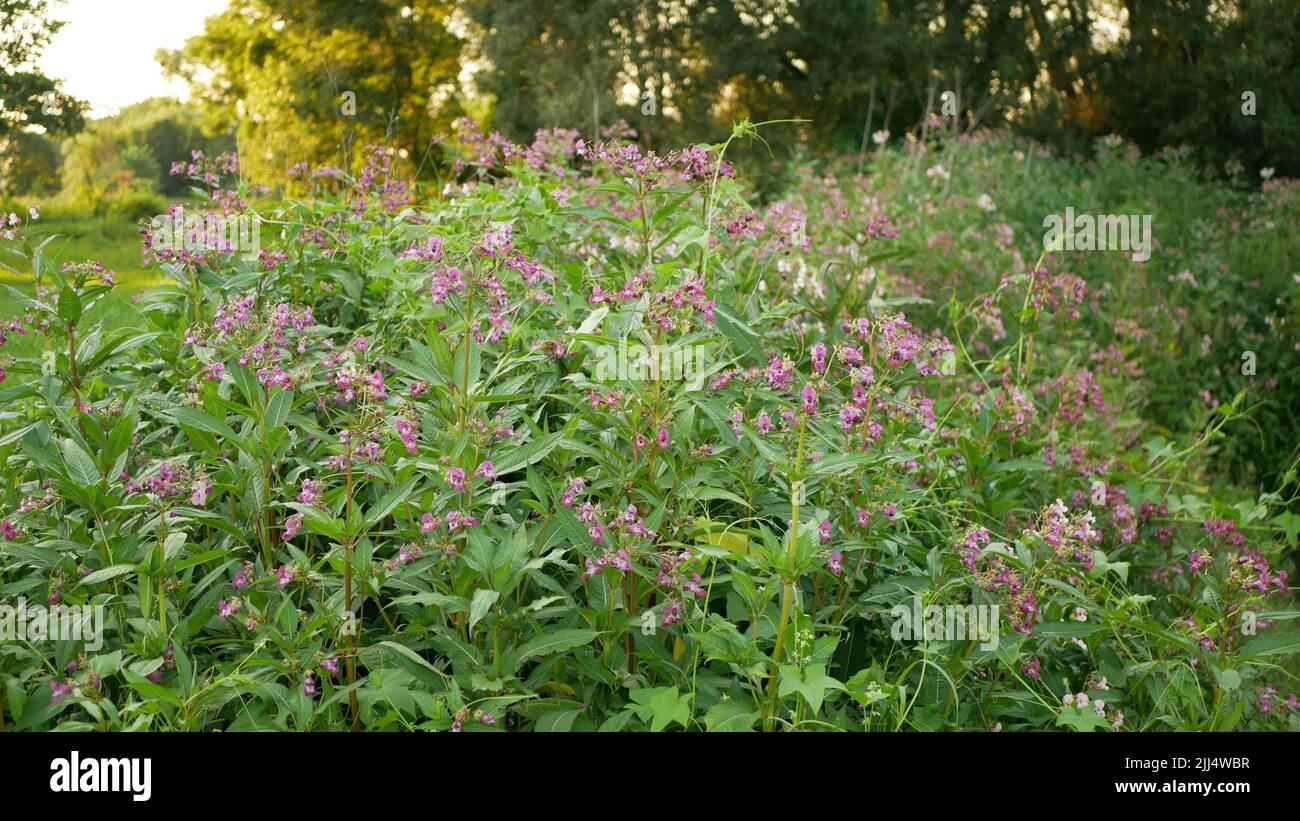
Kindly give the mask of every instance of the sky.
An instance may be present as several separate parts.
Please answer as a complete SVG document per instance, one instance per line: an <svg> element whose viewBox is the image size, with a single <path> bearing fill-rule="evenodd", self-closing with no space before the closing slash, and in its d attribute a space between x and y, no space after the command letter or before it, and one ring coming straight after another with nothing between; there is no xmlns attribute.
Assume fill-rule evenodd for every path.
<svg viewBox="0 0 1300 821"><path fill-rule="evenodd" d="M52 16L67 22L36 63L47 76L64 80L63 90L91 104L90 117L109 116L124 106L156 95L187 99L187 86L180 80L167 81L153 55L158 48L175 48L202 31L204 19L225 9L230 0L67 0L52 7Z"/></svg>

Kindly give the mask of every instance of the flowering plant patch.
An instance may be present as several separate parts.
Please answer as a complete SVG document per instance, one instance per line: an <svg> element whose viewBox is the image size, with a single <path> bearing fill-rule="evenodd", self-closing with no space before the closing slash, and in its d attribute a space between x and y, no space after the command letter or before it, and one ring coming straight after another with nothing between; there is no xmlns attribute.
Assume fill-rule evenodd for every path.
<svg viewBox="0 0 1300 821"><path fill-rule="evenodd" d="M19 263L35 280L0 333L0 467L0 597L103 608L103 641L0 642L0 721L21 729L747 730L752 729L1295 729L1300 718L1287 664L1300 644L1283 551L1299 529L1278 492L1251 499L1203 486L1204 455L1245 406L1226 400L1182 438L1161 431L1143 414L1141 361L1131 347L1096 348L1093 318L1128 309L1108 287L1098 288L1003 222L987 193L969 213L978 256L950 253L951 268L917 266L921 250L956 242L947 228L926 232L927 210L859 175L813 174L776 202L753 200L725 158L733 141L754 135L747 122L725 143L654 155L633 144L583 142L573 131L546 131L525 147L471 130L449 150L454 177L433 190L412 185L386 148L372 148L359 171L295 165L290 199L274 200L239 178L234 157L202 158L173 171L193 178L210 214L261 226L255 255L219 245L145 250L167 280L133 298L128 323L111 328L93 309L115 290L113 273L94 263L56 264L39 241L25 241ZM997 608L998 637L891 631L888 613L934 606ZM627 349L692 351L689 368L601 367ZM916 169L918 186L951 182Z"/></svg>

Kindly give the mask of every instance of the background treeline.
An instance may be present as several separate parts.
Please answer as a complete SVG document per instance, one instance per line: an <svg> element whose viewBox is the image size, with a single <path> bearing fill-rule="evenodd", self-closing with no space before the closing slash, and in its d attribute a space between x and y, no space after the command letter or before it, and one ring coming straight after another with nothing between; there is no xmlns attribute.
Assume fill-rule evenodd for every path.
<svg viewBox="0 0 1300 821"><path fill-rule="evenodd" d="M131 209L147 194L172 194L166 169L193 147L220 148L237 140L246 169L257 178L276 182L297 161L349 166L365 143L385 142L428 179L441 172L430 146L464 114L519 140L544 127L574 127L591 137L624 120L647 147L716 139L733 121L799 118L809 122L772 132L776 139L822 151L859 153L875 131L888 130L896 138L925 119L926 112L956 111L949 128L1007 127L1067 150L1089 150L1094 137L1117 133L1146 151L1186 144L1198 160L1220 172L1239 163L1250 176L1269 166L1282 176L1300 174L1300 5L1293 0L559 0L374 0L363 4L346 0L239 0L179 50L157 55L169 72L190 81L195 97L190 107L152 100L90 125L88 132L56 144L48 134L75 131L77 120L2 131L5 194L61 192L93 208ZM18 95L58 88L34 73L21 80L20 63L7 52L0 59L0 87ZM49 12L41 0L0 0L0 9ZM752 152L750 162L785 157L779 144Z"/></svg>

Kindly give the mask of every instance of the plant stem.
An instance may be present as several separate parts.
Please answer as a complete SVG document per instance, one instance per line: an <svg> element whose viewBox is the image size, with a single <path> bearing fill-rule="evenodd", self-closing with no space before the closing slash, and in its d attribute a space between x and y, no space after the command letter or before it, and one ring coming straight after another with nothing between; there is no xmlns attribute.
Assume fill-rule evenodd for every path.
<svg viewBox="0 0 1300 821"><path fill-rule="evenodd" d="M780 673L780 666L783 656L785 634L788 626L794 593L794 579L786 579L783 584L782 606L775 646L773 653L773 664L774 668L769 691L770 706L769 713L765 721L765 730L771 730L778 704L778 689ZM801 498L803 490L802 479L795 479L791 484L791 526L787 556L792 570L797 553ZM806 431L810 420L805 414L800 424L800 435L793 475L800 476Z"/></svg>

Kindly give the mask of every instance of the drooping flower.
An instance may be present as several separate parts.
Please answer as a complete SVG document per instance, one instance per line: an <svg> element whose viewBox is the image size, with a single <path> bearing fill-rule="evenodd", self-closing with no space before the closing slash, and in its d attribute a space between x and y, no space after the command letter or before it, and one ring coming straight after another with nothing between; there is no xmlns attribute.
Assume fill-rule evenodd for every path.
<svg viewBox="0 0 1300 821"><path fill-rule="evenodd" d="M811 415L817 413L818 397L817 390L810 385L806 385L802 390L801 395L802 402L801 409L803 413Z"/></svg>
<svg viewBox="0 0 1300 821"><path fill-rule="evenodd" d="M842 562L842 553L837 550L833 550L830 555L827 562L827 566L831 573L837 576L841 575L843 571Z"/></svg>
<svg viewBox="0 0 1300 821"><path fill-rule="evenodd" d="M72 688L68 684L55 680L51 680L51 696L49 702L50 705L55 704L62 698L72 692Z"/></svg>
<svg viewBox="0 0 1300 821"><path fill-rule="evenodd" d="M299 513L289 517L284 524L284 531L281 537L283 541L288 542L295 538L298 534L305 518L303 514Z"/></svg>
<svg viewBox="0 0 1300 821"><path fill-rule="evenodd" d="M812 347L811 354L811 359L814 372L818 374L825 373L826 369L827 353L827 349L825 345L819 342Z"/></svg>

